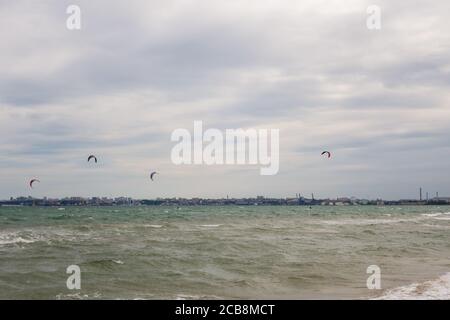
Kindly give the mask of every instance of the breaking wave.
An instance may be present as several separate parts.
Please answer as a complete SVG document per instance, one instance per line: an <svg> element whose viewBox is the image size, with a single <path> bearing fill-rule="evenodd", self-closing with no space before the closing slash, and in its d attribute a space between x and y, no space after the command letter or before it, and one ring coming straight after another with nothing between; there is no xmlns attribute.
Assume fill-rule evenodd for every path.
<svg viewBox="0 0 450 320"><path fill-rule="evenodd" d="M399 287L385 291L381 296L375 298L373 299L380 300L446 300L450 299L450 273L447 273L437 279L423 282L419 283L415 283L408 285Z"/></svg>

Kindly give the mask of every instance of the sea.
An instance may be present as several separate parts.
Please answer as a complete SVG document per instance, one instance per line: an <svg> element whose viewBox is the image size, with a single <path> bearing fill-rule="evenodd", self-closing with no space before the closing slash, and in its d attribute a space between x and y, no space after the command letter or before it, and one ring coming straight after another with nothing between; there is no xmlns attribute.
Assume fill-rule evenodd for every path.
<svg viewBox="0 0 450 320"><path fill-rule="evenodd" d="M450 299L450 206L303 206L196 206L52 207L11 207L1 206L0 211L0 299ZM69 288L67 284L72 265L79 266L80 289ZM368 278L372 276L370 265L378 268L379 287L367 286Z"/></svg>

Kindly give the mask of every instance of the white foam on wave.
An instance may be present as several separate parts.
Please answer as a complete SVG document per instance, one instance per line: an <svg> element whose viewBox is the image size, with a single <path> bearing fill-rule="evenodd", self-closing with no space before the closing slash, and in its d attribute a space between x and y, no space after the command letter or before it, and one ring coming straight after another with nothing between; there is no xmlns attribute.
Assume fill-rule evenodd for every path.
<svg viewBox="0 0 450 320"><path fill-rule="evenodd" d="M449 218L450 212L440 212L440 213L422 214L422 216L427 218L431 218L434 220L446 221L450 221L450 216Z"/></svg>
<svg viewBox="0 0 450 320"><path fill-rule="evenodd" d="M17 230L6 230L0 231L0 246L6 245L17 244L27 244L44 241L48 243L52 241L73 241L85 238L85 237L90 238L91 236L90 232L85 233L77 230L57 229L44 227L45 228L37 227L35 228L28 228Z"/></svg>
<svg viewBox="0 0 450 320"><path fill-rule="evenodd" d="M435 280L426 281L421 283L416 283L387 290L380 296L372 299L379 300L446 300L450 299L450 273L447 273Z"/></svg>
<svg viewBox="0 0 450 320"><path fill-rule="evenodd" d="M407 222L417 222L424 219L425 218L413 218L409 219L353 219L333 220L329 220L321 221L321 223L328 225L365 225L386 224L391 224Z"/></svg>
<svg viewBox="0 0 450 320"><path fill-rule="evenodd" d="M221 224L206 224L202 225L199 225L200 227L213 228L221 226Z"/></svg>
<svg viewBox="0 0 450 320"><path fill-rule="evenodd" d="M422 216L431 218L436 217L442 215L442 213L434 213L430 214L424 213L426 214L421 214Z"/></svg>
<svg viewBox="0 0 450 320"><path fill-rule="evenodd" d="M95 292L91 294L79 294L81 293L67 294L61 293L55 296L57 297L54 297L58 300L79 300L94 299L98 299L102 298L102 297L101 293L97 292Z"/></svg>
<svg viewBox="0 0 450 320"><path fill-rule="evenodd" d="M2 245L17 244L33 243L37 241L41 241L42 237L38 235L28 235L20 234L22 233L15 231L11 231L13 232L0 232L0 246Z"/></svg>
<svg viewBox="0 0 450 320"><path fill-rule="evenodd" d="M389 219L385 218L377 219L349 219L333 220L329 220L321 221L320 223L328 225L366 225L387 224L404 223L411 222L415 223L422 222L429 219L446 221L450 220L449 216L450 212L442 212L440 213L424 213L417 217L407 218L395 218Z"/></svg>
<svg viewBox="0 0 450 320"><path fill-rule="evenodd" d="M450 215L450 212L441 212L437 213L433 213L429 214L430 213L420 214L425 217L434 218L439 217L443 215Z"/></svg>
<svg viewBox="0 0 450 320"><path fill-rule="evenodd" d="M435 220L450 221L450 217L436 217Z"/></svg>
<svg viewBox="0 0 450 320"><path fill-rule="evenodd" d="M32 243L37 241L38 240L30 239L25 239L19 236L19 237L4 238L0 237L0 245L14 244L27 243Z"/></svg>
<svg viewBox="0 0 450 320"><path fill-rule="evenodd" d="M202 300L206 299L211 300L211 299L215 300L222 299L224 298L218 296L212 295L202 295L184 294L176 294L174 298L171 299L180 300Z"/></svg>
<svg viewBox="0 0 450 320"><path fill-rule="evenodd" d="M444 229L450 229L450 226L435 224L422 224L422 226L429 227L429 228Z"/></svg>
<svg viewBox="0 0 450 320"><path fill-rule="evenodd" d="M154 228L161 228L164 226L160 225L146 224L142 225L145 227Z"/></svg>

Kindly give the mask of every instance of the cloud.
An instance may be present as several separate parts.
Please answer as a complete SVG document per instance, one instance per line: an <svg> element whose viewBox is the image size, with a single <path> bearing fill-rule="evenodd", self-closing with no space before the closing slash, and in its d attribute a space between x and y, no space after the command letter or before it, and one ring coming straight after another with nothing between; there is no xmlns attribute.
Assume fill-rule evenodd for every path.
<svg viewBox="0 0 450 320"><path fill-rule="evenodd" d="M393 198L413 196L418 185L450 194L450 187L443 172L449 171L450 97L448 92L450 64L448 31L450 27L449 1L379 1L382 12L382 30L372 31L366 29L366 9L370 2L365 0L339 1L183 1L133 1L112 3L108 1L78 1L82 15L82 30L69 32L65 26L67 1L35 3L20 1L0 1L1 72L0 79L0 198L29 193L24 182L30 176L43 176L40 192L46 196L83 195L129 195L137 197L175 196L247 196L264 195L285 196L311 192L324 197L340 195ZM280 128L280 174L273 177L259 177L257 167L191 167L175 166L170 162L171 132L179 127L192 130L193 120L202 120L207 128ZM92 153L99 154L101 164L95 173L85 162L85 156ZM156 168L161 174L157 188L148 186L147 171ZM319 154L324 148L333 151L332 161L323 161ZM61 176L71 184L61 185Z"/></svg>

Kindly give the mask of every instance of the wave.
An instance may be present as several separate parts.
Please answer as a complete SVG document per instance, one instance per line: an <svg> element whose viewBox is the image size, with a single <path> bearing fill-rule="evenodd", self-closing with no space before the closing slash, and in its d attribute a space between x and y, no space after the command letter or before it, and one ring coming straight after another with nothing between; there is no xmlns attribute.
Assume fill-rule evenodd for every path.
<svg viewBox="0 0 450 320"><path fill-rule="evenodd" d="M96 268L104 270L111 270L115 268L115 265L122 265L125 263L121 260L111 259L105 258L107 259L100 259L83 262L81 265L83 266L87 266Z"/></svg>
<svg viewBox="0 0 450 320"><path fill-rule="evenodd" d="M407 223L409 222L416 223L429 219L446 221L450 220L449 216L450 212L443 212L439 213L424 213L417 217L409 218L397 218L389 219L385 218L379 219L351 219L333 220L329 220L321 221L320 224L333 225L369 225L384 224Z"/></svg>
<svg viewBox="0 0 450 320"><path fill-rule="evenodd" d="M425 217L434 218L439 217L443 215L450 215L450 212L442 212L438 213L434 213L428 214L429 213L421 214L421 215Z"/></svg>
<svg viewBox="0 0 450 320"><path fill-rule="evenodd" d="M436 217L442 215L442 213L432 213L430 214L421 214L422 216L431 218Z"/></svg>
<svg viewBox="0 0 450 320"><path fill-rule="evenodd" d="M57 229L45 227L44 228L38 227L36 228L29 228L18 230L6 230L0 231L0 246L15 244L29 244L37 242L44 242L49 243L63 241L74 241L86 238L87 239L91 239L91 232L81 229L77 226L76 230L62 229L59 228Z"/></svg>
<svg viewBox="0 0 450 320"><path fill-rule="evenodd" d="M100 299L102 298L102 294L98 292L94 292L96 293L88 294L75 293L73 294L65 294L61 293L55 296L57 297L54 297L58 300L79 300Z"/></svg>
<svg viewBox="0 0 450 320"><path fill-rule="evenodd" d="M446 300L450 299L450 273L446 273L437 279L423 282L421 283L416 283L387 290L380 296L372 299L377 300Z"/></svg>
<svg viewBox="0 0 450 320"><path fill-rule="evenodd" d="M0 236L0 246L2 245L15 244L28 243L32 243L37 241L39 240L31 239L26 239L19 236L17 237L6 238L1 238Z"/></svg>
<svg viewBox="0 0 450 320"><path fill-rule="evenodd" d="M43 240L42 236L36 234L13 231L14 232L1 232L0 235L0 246L4 245L17 244L27 244L32 243Z"/></svg>
<svg viewBox="0 0 450 320"><path fill-rule="evenodd" d="M391 224L409 222L417 222L424 219L425 218L413 218L409 219L353 219L333 220L329 220L321 221L320 223L328 225L365 225L386 224Z"/></svg>
<svg viewBox="0 0 450 320"><path fill-rule="evenodd" d="M429 227L429 228L442 229L450 229L450 226L441 225L437 224L422 224L422 226Z"/></svg>
<svg viewBox="0 0 450 320"><path fill-rule="evenodd" d="M223 298L218 296L212 295L203 295L185 294L176 294L175 297L171 297L170 299L179 300L217 300L223 299Z"/></svg>

